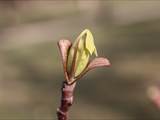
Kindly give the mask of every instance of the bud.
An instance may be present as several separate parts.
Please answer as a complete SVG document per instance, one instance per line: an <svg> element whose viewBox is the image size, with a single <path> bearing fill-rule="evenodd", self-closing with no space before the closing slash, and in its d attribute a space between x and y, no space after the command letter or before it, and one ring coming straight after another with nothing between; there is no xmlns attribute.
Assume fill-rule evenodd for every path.
<svg viewBox="0 0 160 120"><path fill-rule="evenodd" d="M68 59L67 68L68 73L72 75L71 77L76 77L81 74L86 67L89 61L89 59L92 55L94 53L97 57L97 52L94 42L93 36L91 32L87 29L85 29L78 37L72 46L69 51Z"/></svg>
<svg viewBox="0 0 160 120"><path fill-rule="evenodd" d="M95 54L95 56L98 56L96 48L94 43L94 39L92 33L87 29L85 29L77 38L73 44L68 40L60 40L58 43L59 48L60 50L64 72L65 77L68 84L72 84L73 83L77 80L81 78L87 72L95 68L102 67L106 67L110 66L110 63L108 59L106 58L101 57L97 57L91 60L92 59L90 59L93 54Z"/></svg>

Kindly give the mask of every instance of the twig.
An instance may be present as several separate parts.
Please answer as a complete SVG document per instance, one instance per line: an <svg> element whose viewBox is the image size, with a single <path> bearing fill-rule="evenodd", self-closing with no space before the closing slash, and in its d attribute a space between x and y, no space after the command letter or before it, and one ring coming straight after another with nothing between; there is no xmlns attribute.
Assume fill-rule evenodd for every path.
<svg viewBox="0 0 160 120"><path fill-rule="evenodd" d="M61 100L61 104L59 108L57 110L57 114L58 120L68 120L68 116L69 106L70 108L73 103L73 95L76 84L76 82L72 84L70 84L70 85L65 82L63 82L61 91L62 93Z"/></svg>

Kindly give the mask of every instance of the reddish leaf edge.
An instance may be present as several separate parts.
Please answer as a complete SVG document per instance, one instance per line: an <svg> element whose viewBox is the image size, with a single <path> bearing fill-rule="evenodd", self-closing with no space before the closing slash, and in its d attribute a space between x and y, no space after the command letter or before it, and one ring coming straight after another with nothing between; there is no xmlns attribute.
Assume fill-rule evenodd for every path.
<svg viewBox="0 0 160 120"><path fill-rule="evenodd" d="M79 76L75 77L74 81L73 82L69 82L69 84L73 84L75 82L79 79L83 77L85 74L91 70L96 69L94 68L106 67L110 67L111 65L110 61L106 58L104 57L97 57L95 58L89 62L85 69L84 70Z"/></svg>
<svg viewBox="0 0 160 120"><path fill-rule="evenodd" d="M66 80L69 85L69 80L70 82L69 77L67 70L67 64L68 54L69 50L72 45L71 41L64 39L61 40L60 39L57 43L58 46L60 51L62 63L63 65L63 69L65 77Z"/></svg>

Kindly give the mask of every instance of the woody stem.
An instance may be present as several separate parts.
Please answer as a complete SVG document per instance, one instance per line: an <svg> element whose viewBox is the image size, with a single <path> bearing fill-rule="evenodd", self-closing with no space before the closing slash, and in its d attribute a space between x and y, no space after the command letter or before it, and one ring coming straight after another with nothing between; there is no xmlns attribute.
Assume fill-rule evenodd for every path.
<svg viewBox="0 0 160 120"><path fill-rule="evenodd" d="M69 106L70 108L73 103L73 95L76 83L76 82L70 85L65 82L63 82L61 92L62 92L61 101L60 107L57 109L57 114L58 120L68 120L68 114L69 108Z"/></svg>

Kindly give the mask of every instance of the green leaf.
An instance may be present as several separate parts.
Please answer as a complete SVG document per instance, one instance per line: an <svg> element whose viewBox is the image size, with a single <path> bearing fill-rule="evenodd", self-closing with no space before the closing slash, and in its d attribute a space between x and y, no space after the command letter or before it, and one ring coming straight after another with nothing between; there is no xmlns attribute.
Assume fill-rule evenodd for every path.
<svg viewBox="0 0 160 120"><path fill-rule="evenodd" d="M90 56L94 53L97 57L97 51L94 44L94 41L92 33L87 29L85 29L78 37L71 48L69 52L68 59L68 72L70 73L72 70L71 69L75 68L74 73L74 77L76 77L82 73L86 67L89 61ZM73 66L72 65L74 57L75 53L76 55L75 67Z"/></svg>
<svg viewBox="0 0 160 120"><path fill-rule="evenodd" d="M97 57L98 55L97 50L95 46L94 53Z"/></svg>
<svg viewBox="0 0 160 120"><path fill-rule="evenodd" d="M85 46L88 51L89 51L90 55L92 55L92 54L95 50L94 39L91 32L88 30L86 30L86 35Z"/></svg>
<svg viewBox="0 0 160 120"><path fill-rule="evenodd" d="M83 50L83 51L79 53L80 52L78 52L76 64L75 77L79 75L80 73L81 75L81 73L85 68L87 65L89 61L89 56L90 58L89 52L87 50Z"/></svg>
<svg viewBox="0 0 160 120"><path fill-rule="evenodd" d="M67 72L70 73L72 68L72 64L75 51L75 48L73 47L71 47L69 51L69 53L67 63Z"/></svg>

